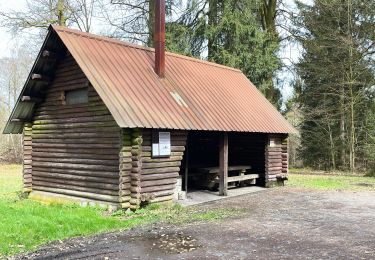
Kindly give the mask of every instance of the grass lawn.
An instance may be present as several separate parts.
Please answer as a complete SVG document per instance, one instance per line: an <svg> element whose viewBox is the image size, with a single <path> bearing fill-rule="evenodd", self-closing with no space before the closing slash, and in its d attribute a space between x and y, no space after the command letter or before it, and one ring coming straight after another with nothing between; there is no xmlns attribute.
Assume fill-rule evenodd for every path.
<svg viewBox="0 0 375 260"><path fill-rule="evenodd" d="M375 178L373 177L352 176L338 175L333 175L309 174L300 174L296 171L289 174L287 186L296 187L327 190L359 190L375 191Z"/></svg>
<svg viewBox="0 0 375 260"><path fill-rule="evenodd" d="M91 234L118 229L125 229L158 221L163 221L175 223L183 222L218 219L233 215L239 213L231 209L203 210L181 208L176 206L172 207L161 206L160 204L151 205L147 208L135 212L127 213L120 211L110 214L101 209L95 208L85 208L74 205L45 205L26 199L20 198L22 186L21 170L21 166L17 165L0 165L0 257L14 254L35 249L38 246L46 243L50 241L63 239L71 237Z"/></svg>

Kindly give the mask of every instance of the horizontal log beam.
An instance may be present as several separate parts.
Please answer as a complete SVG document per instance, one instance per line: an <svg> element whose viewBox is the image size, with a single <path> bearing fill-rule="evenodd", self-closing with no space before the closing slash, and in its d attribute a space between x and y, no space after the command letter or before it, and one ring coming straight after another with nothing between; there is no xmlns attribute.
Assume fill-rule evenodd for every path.
<svg viewBox="0 0 375 260"><path fill-rule="evenodd" d="M143 187L141 191L144 193L148 193L153 192L167 190L173 190L175 188L175 184L169 184L165 185L159 185L155 186ZM133 187L132 187L130 189L133 193Z"/></svg>
<svg viewBox="0 0 375 260"><path fill-rule="evenodd" d="M33 187L47 187L52 188L69 190L76 191L87 192L99 194L104 195L118 196L118 191L112 190L107 190L99 188L91 188L78 186L66 184L62 184L56 183L49 181L45 181L35 180L33 179L32 183Z"/></svg>
<svg viewBox="0 0 375 260"><path fill-rule="evenodd" d="M171 178L167 179L155 180L145 181L141 181L141 185L142 189L144 187L155 186L162 185L173 184L177 183L177 178Z"/></svg>
<svg viewBox="0 0 375 260"><path fill-rule="evenodd" d="M54 147L33 147L32 152L37 152L58 153L62 153L77 154L98 155L116 155L117 157L119 149L111 147L106 149L102 147L101 149L90 149L84 148L81 144L80 148L74 147L64 147L60 148Z"/></svg>
<svg viewBox="0 0 375 260"><path fill-rule="evenodd" d="M156 168L146 169L142 169L141 173L142 175L151 174L162 173L179 172L180 168L178 167L164 167L162 168Z"/></svg>
<svg viewBox="0 0 375 260"><path fill-rule="evenodd" d="M80 149L84 148L85 149L119 149L119 145L109 144L96 144L98 143L91 144L93 143L88 144L84 144L56 143L40 143L37 142L33 143L33 149L36 148L54 148L59 149L63 148L70 149L76 149L74 148Z"/></svg>
<svg viewBox="0 0 375 260"><path fill-rule="evenodd" d="M33 167L48 167L53 168L68 169L81 170L100 171L118 171L119 166L114 166L94 165L77 164L69 163L63 163L45 162L33 161L32 164Z"/></svg>
<svg viewBox="0 0 375 260"><path fill-rule="evenodd" d="M69 158L69 155L67 158L63 158L39 157L36 155L34 153L32 158L34 162L45 162L66 163L78 164L87 165L94 165L111 166L118 167L119 161L118 159L110 160L91 159L83 158Z"/></svg>
<svg viewBox="0 0 375 260"><path fill-rule="evenodd" d="M105 178L118 179L119 175L118 170L114 171L101 171L81 170L70 169L62 168L64 169L56 168L45 167L35 166L35 164L32 168L33 171L37 171L49 173L56 173L69 174L83 176L87 176L100 177Z"/></svg>
<svg viewBox="0 0 375 260"><path fill-rule="evenodd" d="M73 150L70 152L63 153L59 153L55 152L53 150L49 152L41 152L33 151L32 154L36 158L61 158L82 159L96 159L100 158L100 160L111 160L115 161L115 160L119 161L119 157L118 154L108 154L110 155L104 154L99 155L97 154L89 154L77 153Z"/></svg>
<svg viewBox="0 0 375 260"><path fill-rule="evenodd" d="M141 177L141 181L158 180L163 179L176 178L180 175L179 174L178 172L174 172L170 173L166 173L156 174L142 175Z"/></svg>
<svg viewBox="0 0 375 260"><path fill-rule="evenodd" d="M170 196L165 196L157 197L150 202L154 203L161 202L169 201L173 200L173 195L168 195Z"/></svg>
<svg viewBox="0 0 375 260"><path fill-rule="evenodd" d="M101 194L86 192L71 190L67 189L55 188L47 187L37 186L32 188L35 190L46 191L48 192L61 194L75 196L75 197L92 199L100 201L118 203L118 196L105 195Z"/></svg>
<svg viewBox="0 0 375 260"><path fill-rule="evenodd" d="M118 137L110 138L96 137L98 138L85 138L73 139L69 139L69 137L62 139L55 139L51 138L49 139L45 139L39 138L35 136L32 140L34 144L40 143L51 144L88 144L86 145L95 144L112 144L116 145L113 147L119 147L119 143L120 141Z"/></svg>
<svg viewBox="0 0 375 260"><path fill-rule="evenodd" d="M77 175L58 173L47 172L37 171L35 170L31 173L35 176L58 179L65 180L79 181L86 182L106 183L107 184L114 184L118 185L119 180L112 178L111 178L88 176Z"/></svg>
<svg viewBox="0 0 375 260"><path fill-rule="evenodd" d="M32 178L33 182L36 181L50 183L76 186L84 188L95 188L103 190L102 192L108 191L112 191L118 192L119 188L119 185L117 184L108 183L96 182L82 181L63 178L63 179L59 178L45 177L46 176L34 175L34 172Z"/></svg>

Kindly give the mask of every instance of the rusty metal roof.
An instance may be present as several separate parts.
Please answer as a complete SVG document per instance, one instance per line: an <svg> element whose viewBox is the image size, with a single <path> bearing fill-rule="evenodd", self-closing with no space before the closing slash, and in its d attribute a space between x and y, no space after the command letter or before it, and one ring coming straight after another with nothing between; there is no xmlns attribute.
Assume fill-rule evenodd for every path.
<svg viewBox="0 0 375 260"><path fill-rule="evenodd" d="M192 58L166 52L166 71L165 78L159 78L154 71L154 50L120 41L57 26L51 26L50 33L55 32L72 55L114 117L119 126L125 128L139 127L144 128L154 128L251 132L270 133L288 133L296 131L274 107L246 77L240 70Z"/></svg>

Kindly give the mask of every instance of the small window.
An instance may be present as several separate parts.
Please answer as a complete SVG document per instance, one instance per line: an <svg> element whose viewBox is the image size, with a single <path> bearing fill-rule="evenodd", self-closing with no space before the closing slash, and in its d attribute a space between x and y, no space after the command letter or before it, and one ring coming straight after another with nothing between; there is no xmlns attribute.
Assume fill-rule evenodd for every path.
<svg viewBox="0 0 375 260"><path fill-rule="evenodd" d="M80 88L82 89L77 89L73 90L65 91L65 103L68 105L80 104L89 102L88 101L88 88Z"/></svg>

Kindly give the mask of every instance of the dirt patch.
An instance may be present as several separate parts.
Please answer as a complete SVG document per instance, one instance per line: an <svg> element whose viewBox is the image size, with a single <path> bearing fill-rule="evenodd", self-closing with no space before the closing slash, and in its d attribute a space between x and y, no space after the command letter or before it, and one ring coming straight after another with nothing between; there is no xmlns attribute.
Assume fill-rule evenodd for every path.
<svg viewBox="0 0 375 260"><path fill-rule="evenodd" d="M294 259L375 259L375 227L374 223L375 215L375 192L319 192L284 187L232 198L198 206L198 208L216 208L245 209L245 213L238 216L219 221L201 222L179 225L158 224L149 227L121 232L108 233L90 237L70 239L66 241L56 242L33 253L16 257L21 259L141 259Z"/></svg>
<svg viewBox="0 0 375 260"><path fill-rule="evenodd" d="M151 251L155 250L159 250L163 253L172 254L188 252L195 250L200 247L196 239L191 236L184 235L182 231L170 233L165 233L155 236L146 238L141 241L147 245L147 243Z"/></svg>

